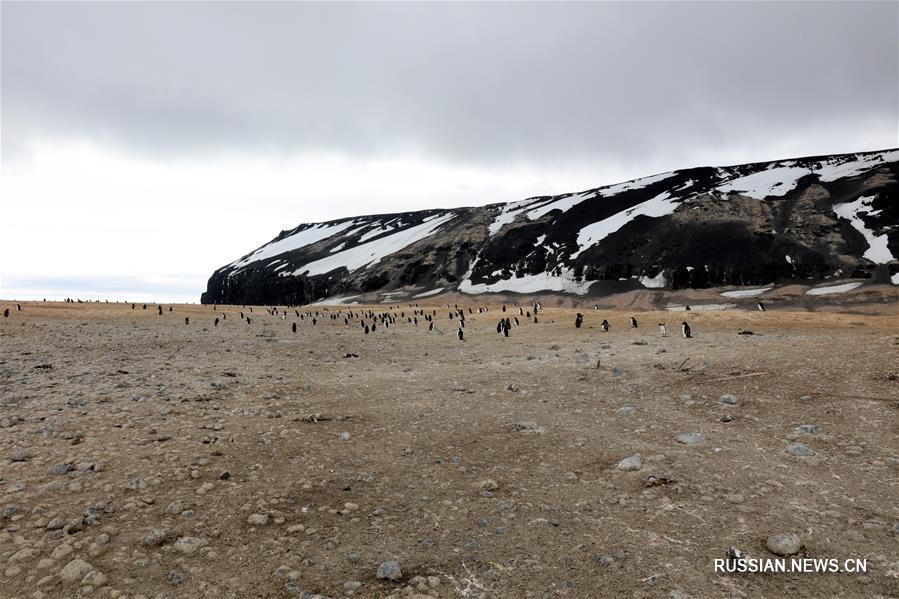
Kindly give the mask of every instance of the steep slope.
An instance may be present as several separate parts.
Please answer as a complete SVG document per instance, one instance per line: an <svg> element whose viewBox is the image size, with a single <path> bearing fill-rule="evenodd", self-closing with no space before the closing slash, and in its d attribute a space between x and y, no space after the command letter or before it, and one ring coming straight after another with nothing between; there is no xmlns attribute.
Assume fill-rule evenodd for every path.
<svg viewBox="0 0 899 599"><path fill-rule="evenodd" d="M792 280L808 283L841 276L899 283L899 149L865 153L825 156L725 167L700 167L660 174L571 194L530 198L519 202L476 207L364 216L314 224L302 224L239 259L215 271L201 300L206 303L303 304L338 295L405 290L409 296L452 290L467 293L551 291L581 295L596 295L639 288L672 289L735 285L758 286Z"/></svg>

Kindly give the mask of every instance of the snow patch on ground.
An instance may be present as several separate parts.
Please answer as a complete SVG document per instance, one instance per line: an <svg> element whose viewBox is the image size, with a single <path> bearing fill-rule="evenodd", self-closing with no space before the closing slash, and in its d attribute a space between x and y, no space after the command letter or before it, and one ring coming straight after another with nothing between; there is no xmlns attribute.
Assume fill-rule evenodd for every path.
<svg viewBox="0 0 899 599"><path fill-rule="evenodd" d="M273 257L283 253L305 247L344 231L356 223L353 219L345 222L331 225L324 223L314 225L278 241L274 241L259 248L244 258L233 262L230 266L240 268L253 262Z"/></svg>
<svg viewBox="0 0 899 599"><path fill-rule="evenodd" d="M870 213L871 203L877 196L863 196L852 202L833 205L833 210L838 216L849 221L851 225L863 235L868 243L869 248L864 252L863 257L877 264L885 264L895 259L888 248L888 238L886 234L876 235L870 230L866 228L864 221L860 218L859 214Z"/></svg>
<svg viewBox="0 0 899 599"><path fill-rule="evenodd" d="M667 284L667 280L662 270L656 276L652 278L644 276L639 277L639 281L644 287L653 289L664 288Z"/></svg>
<svg viewBox="0 0 899 599"><path fill-rule="evenodd" d="M817 173L820 181L825 182L831 182L843 178L847 178L856 176L881 165L887 162L893 162L899 160L899 150L863 156L856 155L853 159L840 163L835 161L823 163Z"/></svg>
<svg viewBox="0 0 899 599"><path fill-rule="evenodd" d="M809 289L806 293L808 295L823 295L837 293L844 293L860 287L863 283L861 282L853 282L839 285Z"/></svg>
<svg viewBox="0 0 899 599"><path fill-rule="evenodd" d="M725 297L734 298L755 297L771 290L774 287L764 287L766 288L750 289L743 289L723 292L719 294Z"/></svg>
<svg viewBox="0 0 899 599"><path fill-rule="evenodd" d="M406 247L424 239L431 235L444 224L455 217L455 213L450 212L431 216L425 219L422 223L369 242L360 244L319 260L307 264L295 270L292 274L296 276L306 273L310 276L320 275L344 267L352 271L378 263L384 257L399 251Z"/></svg>
<svg viewBox="0 0 899 599"><path fill-rule="evenodd" d="M504 205L499 214L488 227L489 235L491 236L497 233L504 226L513 222L522 211L533 204L543 201L547 201L546 198L531 198L521 201L508 203Z"/></svg>
<svg viewBox="0 0 899 599"><path fill-rule="evenodd" d="M899 272L893 274L890 279L892 284L899 285Z"/></svg>
<svg viewBox="0 0 899 599"><path fill-rule="evenodd" d="M414 295L413 298L420 298L432 296L438 294L443 291L444 287L439 287L431 290Z"/></svg>
<svg viewBox="0 0 899 599"><path fill-rule="evenodd" d="M473 294L504 291L508 292L529 293L544 291L553 291L580 294L585 294L594 281L576 281L571 270L561 269L558 274L548 273L542 273L535 275L525 275L521 277L514 277L491 283L473 284L469 278L470 274L459 284L458 290L464 293Z"/></svg>
<svg viewBox="0 0 899 599"><path fill-rule="evenodd" d="M350 296L334 296L320 300L308 305L315 306L328 306L351 305L359 303L351 300L361 297L358 295L352 295Z"/></svg>
<svg viewBox="0 0 899 599"><path fill-rule="evenodd" d="M555 209L564 212L587 199L599 197L611 197L624 192L642 188L670 177L675 173L666 172L600 188L594 191L589 191L571 195L546 204L527 212L527 219L536 220Z"/></svg>
<svg viewBox="0 0 899 599"><path fill-rule="evenodd" d="M390 221L384 225L369 231L364 234L359 238L358 242L361 243L365 242L373 238L396 229L396 226L389 224L394 221ZM375 222L374 225L380 225L380 222ZM398 226L402 226L402 222L400 222Z"/></svg>
<svg viewBox="0 0 899 599"><path fill-rule="evenodd" d="M810 173L809 169L790 165L773 166L758 172L736 178L717 187L718 190L724 193L736 193L761 200L769 196L783 196L796 187L798 179Z"/></svg>
<svg viewBox="0 0 899 599"><path fill-rule="evenodd" d="M678 205L676 201L670 198L669 192L663 192L652 199L617 213L607 218L589 225L580 230L577 240L579 250L571 255L571 259L575 258L588 248L596 244L609 235L617 231L638 216L642 215L653 217L658 217L668 215L674 212Z"/></svg>

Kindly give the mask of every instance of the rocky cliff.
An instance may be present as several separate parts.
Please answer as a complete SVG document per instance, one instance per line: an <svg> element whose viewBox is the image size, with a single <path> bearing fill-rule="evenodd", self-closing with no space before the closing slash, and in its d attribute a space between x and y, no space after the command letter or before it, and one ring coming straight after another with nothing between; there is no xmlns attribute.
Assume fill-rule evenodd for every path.
<svg viewBox="0 0 899 599"><path fill-rule="evenodd" d="M668 289L764 285L794 280L805 283L843 277L864 278L877 282L899 284L899 149L865 153L811 157L725 167L701 167L669 172L575 193L477 207L372 215L297 226L211 275L203 303L304 304L335 296L380 292L382 296L425 297L447 291L466 293L558 293L593 296L639 288Z"/></svg>

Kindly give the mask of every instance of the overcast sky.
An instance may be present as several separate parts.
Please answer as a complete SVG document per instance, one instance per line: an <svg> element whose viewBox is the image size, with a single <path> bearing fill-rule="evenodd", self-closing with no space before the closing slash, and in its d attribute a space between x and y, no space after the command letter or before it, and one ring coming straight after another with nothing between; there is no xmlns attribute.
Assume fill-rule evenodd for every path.
<svg viewBox="0 0 899 599"><path fill-rule="evenodd" d="M197 301L211 272L300 223L371 213L491 203L584 189L671 169L899 147L899 2L517 3L24 3L2 2L2 20L2 181L0 297L72 296Z"/></svg>

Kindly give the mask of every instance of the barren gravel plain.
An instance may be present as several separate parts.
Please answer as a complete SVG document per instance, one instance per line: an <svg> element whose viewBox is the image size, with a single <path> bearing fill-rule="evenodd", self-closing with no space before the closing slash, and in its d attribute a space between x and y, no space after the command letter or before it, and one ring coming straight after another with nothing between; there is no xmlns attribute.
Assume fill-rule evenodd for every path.
<svg viewBox="0 0 899 599"><path fill-rule="evenodd" d="M467 300L464 342L444 298L410 304L300 308L303 319L283 306L275 316L261 307L176 305L160 314L156 305L25 303L0 320L0 598L19 597L310 597L898 597L899 589L899 323L894 304L874 314L791 311L667 312L581 309L586 322L577 330L574 308L545 308L536 324L513 306ZM716 573L712 566L733 547L751 557L776 558L775 550L801 557L868 560L866 573ZM394 316L395 322L366 335L359 321L373 322L367 311ZM507 338L495 333L499 317L520 318ZM413 308L433 313L434 331L422 316L410 324ZM683 339L678 325L686 316L695 338ZM668 337L659 336L660 321L668 322ZM608 333L599 329L603 317L613 325Z"/></svg>

